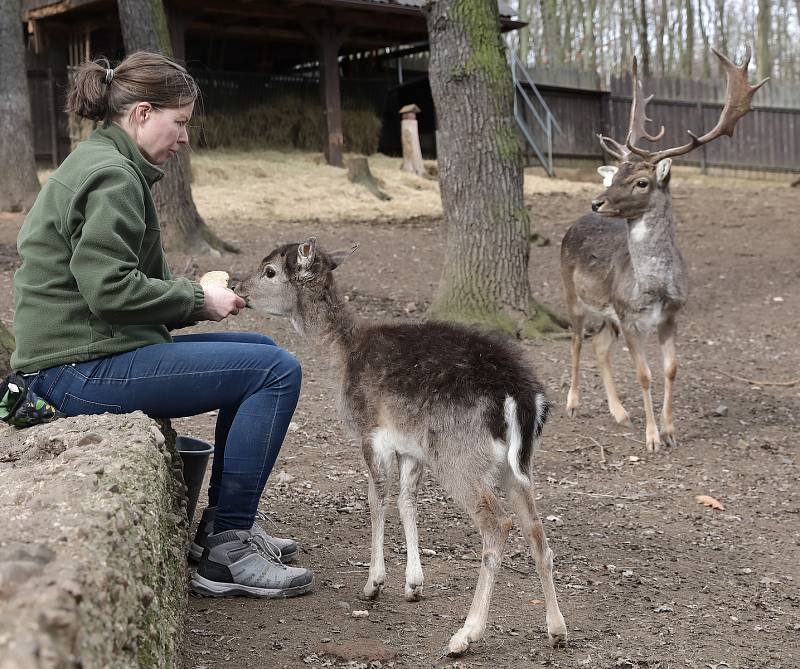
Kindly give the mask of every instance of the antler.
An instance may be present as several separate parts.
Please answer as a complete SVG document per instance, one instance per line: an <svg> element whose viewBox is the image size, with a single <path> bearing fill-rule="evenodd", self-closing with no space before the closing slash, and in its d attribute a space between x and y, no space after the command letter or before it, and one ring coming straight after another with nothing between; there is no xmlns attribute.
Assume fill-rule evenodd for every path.
<svg viewBox="0 0 800 669"><path fill-rule="evenodd" d="M600 143L607 152L620 160L626 160L633 151L633 146L641 139L645 139L651 142L655 142L661 139L666 131L663 125L656 135L649 134L645 128L645 123L652 120L646 116L646 106L653 99L654 95L644 96L642 83L638 78L638 66L636 57L634 57L632 69L633 81L633 95L629 123L629 128L626 138L626 145L622 145L609 137L598 135ZM609 143L613 145L613 149L609 147Z"/></svg>
<svg viewBox="0 0 800 669"><path fill-rule="evenodd" d="M743 64L738 66L716 50L712 48L713 53L717 56L726 72L727 81L726 100L718 122L712 130L699 137L689 130L690 141L685 145L654 152L649 152L637 147L629 134L626 144L629 151L637 154L649 162L654 164L665 158L683 155L702 145L710 142L722 135L732 136L737 121L751 111L751 101L756 91L768 81L769 76L754 86L749 85L747 79L747 70L751 56L751 50L748 44Z"/></svg>

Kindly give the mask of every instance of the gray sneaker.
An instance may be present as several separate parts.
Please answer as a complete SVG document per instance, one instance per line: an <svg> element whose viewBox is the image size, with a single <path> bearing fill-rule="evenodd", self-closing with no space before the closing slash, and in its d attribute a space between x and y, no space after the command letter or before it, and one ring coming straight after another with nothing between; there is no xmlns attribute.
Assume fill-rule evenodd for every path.
<svg viewBox="0 0 800 669"><path fill-rule="evenodd" d="M230 530L209 535L197 570L191 580L190 587L194 593L205 596L244 596L268 598L290 597L304 594L312 588L314 580L313 572L304 568L289 567L281 563L278 556L260 535L244 530Z"/></svg>
<svg viewBox="0 0 800 669"><path fill-rule="evenodd" d="M280 561L285 564L293 561L297 558L299 551L298 545L294 540L274 537L266 533L256 521L249 531L262 537L274 550L280 557ZM216 507L207 507L203 512L193 541L189 549L189 555L195 562L199 562L206 544L207 537L212 533ZM267 515L257 511L257 517L263 520L267 519Z"/></svg>

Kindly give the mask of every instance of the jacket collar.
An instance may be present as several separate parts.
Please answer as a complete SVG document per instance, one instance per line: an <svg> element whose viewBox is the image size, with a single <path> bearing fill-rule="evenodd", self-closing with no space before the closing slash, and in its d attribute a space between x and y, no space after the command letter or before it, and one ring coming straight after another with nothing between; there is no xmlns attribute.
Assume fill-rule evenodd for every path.
<svg viewBox="0 0 800 669"><path fill-rule="evenodd" d="M133 162L139 169L150 187L164 176L164 171L155 165L146 160L131 137L117 124L112 122L104 126L100 126L92 132L92 136L110 142L118 149L121 154Z"/></svg>

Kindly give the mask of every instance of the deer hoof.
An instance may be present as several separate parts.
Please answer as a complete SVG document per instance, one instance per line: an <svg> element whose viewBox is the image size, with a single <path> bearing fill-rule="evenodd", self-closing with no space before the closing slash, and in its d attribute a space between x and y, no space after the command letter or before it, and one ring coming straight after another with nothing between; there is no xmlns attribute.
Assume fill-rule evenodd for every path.
<svg viewBox="0 0 800 669"><path fill-rule="evenodd" d="M552 625L548 624L548 636L549 642L552 647L559 647L566 646L567 642L567 629L562 616L559 621Z"/></svg>
<svg viewBox="0 0 800 669"><path fill-rule="evenodd" d="M647 450L651 452L657 452L661 450L661 442L659 438L652 439L648 437L647 442Z"/></svg>
<svg viewBox="0 0 800 669"><path fill-rule="evenodd" d="M630 417L628 413L621 405L618 409L612 409L611 412L617 424L628 427L630 427L632 424Z"/></svg>
<svg viewBox="0 0 800 669"><path fill-rule="evenodd" d="M466 652L469 647L470 640L469 639L469 632L462 628L451 637L448 644L448 656L459 656Z"/></svg>
<svg viewBox="0 0 800 669"><path fill-rule="evenodd" d="M667 433L667 434L662 435L662 439L665 446L669 448L677 448L678 444L674 434Z"/></svg>
<svg viewBox="0 0 800 669"><path fill-rule="evenodd" d="M405 599L410 602L418 601L421 599L423 590L423 583L409 583L407 582L405 586Z"/></svg>
<svg viewBox="0 0 800 669"><path fill-rule="evenodd" d="M363 593L365 598L371 600L377 599L383 590L385 585L383 581L369 580L363 589Z"/></svg>

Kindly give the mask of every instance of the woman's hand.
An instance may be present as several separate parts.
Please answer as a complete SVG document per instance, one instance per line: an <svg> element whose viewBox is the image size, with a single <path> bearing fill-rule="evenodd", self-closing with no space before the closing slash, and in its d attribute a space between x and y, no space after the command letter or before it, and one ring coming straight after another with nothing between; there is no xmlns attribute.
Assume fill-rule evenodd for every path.
<svg viewBox="0 0 800 669"><path fill-rule="evenodd" d="M211 284L207 285L203 285L204 297L203 317L208 320L216 321L220 321L229 316L238 314L239 310L245 306L245 300L229 289L220 285Z"/></svg>

